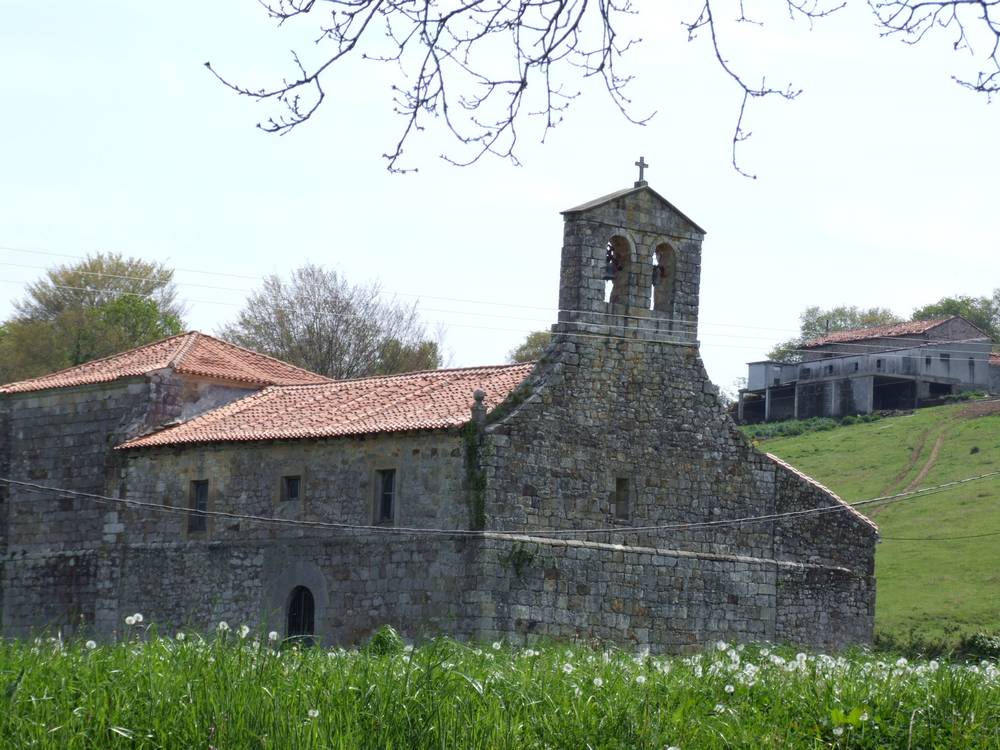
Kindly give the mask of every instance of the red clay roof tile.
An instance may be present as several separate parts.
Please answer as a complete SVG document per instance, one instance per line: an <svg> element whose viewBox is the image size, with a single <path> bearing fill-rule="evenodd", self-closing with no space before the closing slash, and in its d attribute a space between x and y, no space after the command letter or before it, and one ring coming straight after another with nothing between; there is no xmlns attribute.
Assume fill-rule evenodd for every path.
<svg viewBox="0 0 1000 750"><path fill-rule="evenodd" d="M328 378L198 332L189 332L164 339L117 354L43 376L0 386L0 393L19 393L113 381L123 378L143 375L171 366L176 372L262 386L329 382Z"/></svg>
<svg viewBox="0 0 1000 750"><path fill-rule="evenodd" d="M915 321L866 328L836 331L803 343L800 348L811 348L834 343L844 343L877 338L911 335L920 335L952 318Z"/></svg>
<svg viewBox="0 0 1000 750"><path fill-rule="evenodd" d="M495 408L527 377L535 363L427 371L301 386L274 386L203 414L179 425L128 441L119 448L131 448L198 443L284 440L438 429L460 426L470 421L474 390L481 389L486 392L485 403L488 410Z"/></svg>

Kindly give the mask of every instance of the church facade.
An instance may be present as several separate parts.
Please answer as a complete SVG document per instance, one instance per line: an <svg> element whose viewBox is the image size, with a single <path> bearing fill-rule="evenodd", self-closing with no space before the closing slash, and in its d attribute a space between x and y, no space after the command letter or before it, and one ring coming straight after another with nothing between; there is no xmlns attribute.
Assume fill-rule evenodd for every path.
<svg viewBox="0 0 1000 750"><path fill-rule="evenodd" d="M441 633L472 639L526 642L538 637L576 638L683 651L717 639L787 641L829 649L870 640L873 626L875 525L827 489L748 444L722 409L700 358L696 333L703 230L641 181L635 186L565 211L558 319L550 345L537 363L428 372L334 382L270 360L252 372L239 348L202 336L227 361L206 374L180 356L122 369L108 359L104 380L73 385L72 373L0 387L0 424L6 436L0 475L11 478L3 505L2 628L16 636L45 625L112 633L136 610L163 627L210 628L221 619L342 644L358 643L384 622L412 637Z"/></svg>

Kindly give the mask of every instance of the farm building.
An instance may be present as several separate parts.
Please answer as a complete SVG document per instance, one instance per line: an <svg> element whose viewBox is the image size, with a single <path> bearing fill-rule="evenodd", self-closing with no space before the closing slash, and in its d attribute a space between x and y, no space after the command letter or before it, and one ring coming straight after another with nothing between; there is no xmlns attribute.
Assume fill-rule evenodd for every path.
<svg viewBox="0 0 1000 750"><path fill-rule="evenodd" d="M834 332L801 344L801 362L762 361L749 363L747 385L739 394L739 421L750 423L794 418L835 417L881 410L910 409L929 403L935 403L944 396L974 390L998 392L997 366L991 356L992 342L986 334L960 316L919 321Z"/></svg>
<svg viewBox="0 0 1000 750"><path fill-rule="evenodd" d="M696 335L703 230L642 181L634 186L565 211L558 318L550 345L537 363L436 371L335 382L198 333L185 334L77 368L0 388L0 476L7 477L0 534L3 633L17 636L45 626L110 635L136 610L163 627L212 628L219 620L314 637L326 643L356 644L385 622L413 637L441 632L472 639L566 637L683 651L717 639L788 641L830 648L871 639L874 608L875 525L809 478L752 448L725 413L702 365Z"/></svg>

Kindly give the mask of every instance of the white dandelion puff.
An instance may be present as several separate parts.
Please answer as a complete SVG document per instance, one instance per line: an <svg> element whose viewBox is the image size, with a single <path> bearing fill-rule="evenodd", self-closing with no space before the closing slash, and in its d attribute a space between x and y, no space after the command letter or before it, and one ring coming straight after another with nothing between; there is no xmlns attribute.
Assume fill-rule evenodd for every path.
<svg viewBox="0 0 1000 750"><path fill-rule="evenodd" d="M496 641L492 643L492 646L493 650L500 650L502 645L500 641Z"/></svg>
<svg viewBox="0 0 1000 750"><path fill-rule="evenodd" d="M562 671L567 674L571 674L574 670L573 664L567 662L562 665Z"/></svg>
<svg viewBox="0 0 1000 750"><path fill-rule="evenodd" d="M125 618L125 624L128 626L132 626L136 623L134 616L130 615Z"/></svg>
<svg viewBox="0 0 1000 750"><path fill-rule="evenodd" d="M268 639L270 642L274 642L278 640L279 636L278 632L276 631L270 631L268 634Z"/></svg>
<svg viewBox="0 0 1000 750"><path fill-rule="evenodd" d="M639 674L635 679L636 683L640 685L644 684L645 683L647 679L645 675L644 675Z"/></svg>
<svg viewBox="0 0 1000 750"><path fill-rule="evenodd" d="M184 641L185 637L185 633L183 632L177 632L175 638L178 641Z"/></svg>
<svg viewBox="0 0 1000 750"><path fill-rule="evenodd" d="M97 643L93 640L89 640L87 641L86 641L85 645L88 650L92 650L96 648L97 647Z"/></svg>
<svg viewBox="0 0 1000 750"><path fill-rule="evenodd" d="M137 624L142 623L144 618L142 614L140 613L135 613L133 616L134 622Z"/></svg>
<svg viewBox="0 0 1000 750"><path fill-rule="evenodd" d="M229 630L229 624L225 621L219 621L217 628L219 632L225 632Z"/></svg>
<svg viewBox="0 0 1000 750"><path fill-rule="evenodd" d="M593 680L593 685L598 689L602 687L604 683L603 679L600 677L595 677Z"/></svg>
<svg viewBox="0 0 1000 750"><path fill-rule="evenodd" d="M320 713L318 709L309 709L307 713L309 718L312 719L318 718Z"/></svg>
<svg viewBox="0 0 1000 750"><path fill-rule="evenodd" d="M244 624L239 627L239 636L241 639L246 637L250 633L250 629L248 625Z"/></svg>
<svg viewBox="0 0 1000 750"><path fill-rule="evenodd" d="M735 688L732 684L729 684L725 685L724 689L727 694L731 694L735 692Z"/></svg>
<svg viewBox="0 0 1000 750"><path fill-rule="evenodd" d="M841 725L832 729L834 735L839 737L840 736L844 733L844 729Z"/></svg>

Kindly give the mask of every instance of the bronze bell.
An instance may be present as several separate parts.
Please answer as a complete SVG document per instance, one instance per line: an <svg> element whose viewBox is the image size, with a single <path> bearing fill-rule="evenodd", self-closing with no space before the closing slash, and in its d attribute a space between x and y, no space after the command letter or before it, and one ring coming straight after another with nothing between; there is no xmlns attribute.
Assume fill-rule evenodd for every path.
<svg viewBox="0 0 1000 750"><path fill-rule="evenodd" d="M614 261L609 259L606 263L603 279L605 281L613 281L615 278L617 273L617 269Z"/></svg>

